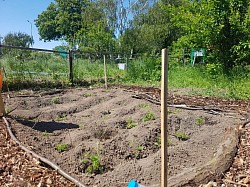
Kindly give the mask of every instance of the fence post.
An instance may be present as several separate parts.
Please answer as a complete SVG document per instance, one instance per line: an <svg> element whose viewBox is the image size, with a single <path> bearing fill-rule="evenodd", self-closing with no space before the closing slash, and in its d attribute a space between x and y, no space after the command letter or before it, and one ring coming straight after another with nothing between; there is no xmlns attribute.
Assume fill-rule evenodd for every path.
<svg viewBox="0 0 250 187"><path fill-rule="evenodd" d="M73 59L72 50L69 50L68 54L69 64L69 78L71 83L73 84Z"/></svg>
<svg viewBox="0 0 250 187"><path fill-rule="evenodd" d="M161 88L161 187L167 187L167 183L168 159L167 150L168 138L167 119L167 106L168 86L168 53L167 49L162 49L162 61Z"/></svg>
<svg viewBox="0 0 250 187"><path fill-rule="evenodd" d="M103 55L104 61L104 75L105 87L107 90L107 75L106 62L106 57L107 56Z"/></svg>

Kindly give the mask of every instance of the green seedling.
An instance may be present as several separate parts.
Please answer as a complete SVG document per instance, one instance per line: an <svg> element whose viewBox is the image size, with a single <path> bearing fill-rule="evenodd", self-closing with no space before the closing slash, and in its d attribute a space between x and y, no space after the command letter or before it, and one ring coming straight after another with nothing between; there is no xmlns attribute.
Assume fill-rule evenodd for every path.
<svg viewBox="0 0 250 187"><path fill-rule="evenodd" d="M205 124L205 119L201 118L203 117L200 117L196 118L195 122L196 120L196 125L199 126L201 126Z"/></svg>
<svg viewBox="0 0 250 187"><path fill-rule="evenodd" d="M89 97L93 95L90 93L86 93L82 95L85 97Z"/></svg>
<svg viewBox="0 0 250 187"><path fill-rule="evenodd" d="M189 139L189 136L186 134L182 132L176 132L175 134L175 138L176 136L179 140L183 140L184 141Z"/></svg>
<svg viewBox="0 0 250 187"><path fill-rule="evenodd" d="M52 97L51 103L54 104L60 104L60 100L59 97L54 97L53 99Z"/></svg>
<svg viewBox="0 0 250 187"><path fill-rule="evenodd" d="M138 105L140 106L138 107L142 108L149 109L149 105L145 103L143 103Z"/></svg>
<svg viewBox="0 0 250 187"><path fill-rule="evenodd" d="M144 150L144 146L140 145L137 147L137 151L143 151Z"/></svg>
<svg viewBox="0 0 250 187"><path fill-rule="evenodd" d="M145 116L143 117L142 121L145 122L152 120L155 120L155 117L153 113L151 112L147 112Z"/></svg>
<svg viewBox="0 0 250 187"><path fill-rule="evenodd" d="M84 124L80 124L79 127L80 129L84 129L85 127L85 125Z"/></svg>
<svg viewBox="0 0 250 187"><path fill-rule="evenodd" d="M85 173L92 174L98 174L103 172L103 166L101 164L101 159L99 154L90 154L90 152L88 152L85 154L85 158L82 160L80 162L85 165L86 169L85 168Z"/></svg>
<svg viewBox="0 0 250 187"><path fill-rule="evenodd" d="M129 118L127 122L126 128L129 129L136 127L138 124L138 123L132 121L132 118Z"/></svg>
<svg viewBox="0 0 250 187"><path fill-rule="evenodd" d="M161 148L161 137L158 137L155 143L154 144L158 147L156 148ZM167 145L169 146L173 145L172 140L170 139L167 140Z"/></svg>
<svg viewBox="0 0 250 187"><path fill-rule="evenodd" d="M58 121L62 121L67 119L67 115L65 114L58 114L56 120Z"/></svg>
<svg viewBox="0 0 250 187"><path fill-rule="evenodd" d="M49 134L46 130L43 132L42 133L43 136L48 136L52 134L50 132Z"/></svg>
<svg viewBox="0 0 250 187"><path fill-rule="evenodd" d="M56 150L60 153L66 151L68 149L69 145L67 144L59 143L61 144L57 144L55 147Z"/></svg>

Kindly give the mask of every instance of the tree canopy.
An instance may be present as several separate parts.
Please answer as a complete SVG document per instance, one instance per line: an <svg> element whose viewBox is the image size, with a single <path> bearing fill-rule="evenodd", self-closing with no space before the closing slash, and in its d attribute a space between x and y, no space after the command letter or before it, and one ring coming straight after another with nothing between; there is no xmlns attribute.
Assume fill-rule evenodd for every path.
<svg viewBox="0 0 250 187"><path fill-rule="evenodd" d="M128 52L132 50L138 53L156 54L160 52L162 48L168 47L175 51L185 48L189 49L194 48L206 48L209 62L222 64L225 70L229 70L237 65L249 64L250 58L250 26L250 0L163 0L159 1L155 0L143 0L129 1L126 3L122 0L71 0L67 1L59 0L55 0L55 2L50 4L48 8L37 17L36 22L40 35L43 40L53 40L64 39L71 45L77 44L81 47L99 51L106 51L115 50Z"/></svg>

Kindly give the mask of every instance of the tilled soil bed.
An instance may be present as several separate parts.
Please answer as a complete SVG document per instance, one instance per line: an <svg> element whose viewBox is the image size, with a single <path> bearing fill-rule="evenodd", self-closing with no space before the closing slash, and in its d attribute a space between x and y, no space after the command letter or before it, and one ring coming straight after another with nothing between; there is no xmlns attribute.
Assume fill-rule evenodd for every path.
<svg viewBox="0 0 250 187"><path fill-rule="evenodd" d="M89 89L85 88L45 91L36 91L26 90L19 93L11 93L11 98L6 99L6 108L9 113L9 120L15 135L26 147L56 163L64 170L87 186L114 187L125 186L130 180L134 179L147 186L159 186L160 180L160 117L159 90L149 90L117 88L104 89L100 88ZM169 116L168 125L169 135L168 139L169 145L169 176L173 186L179 181L185 181L194 172L198 180L187 181L192 185L196 186L198 182L209 181L213 176L221 174L224 169L228 169L236 152L237 135L235 130L248 112L247 105L243 105L241 114L231 109L236 106L233 101L225 101L224 105L218 102L207 105L210 98L197 97L191 102L191 97L185 96L171 95L170 104L188 104L185 109L177 106L169 107ZM212 166L220 160L226 159L219 169ZM204 173L210 173L211 177L197 175L199 170ZM207 107L194 108L191 104L199 105L203 104ZM222 106L220 109L218 104Z"/></svg>

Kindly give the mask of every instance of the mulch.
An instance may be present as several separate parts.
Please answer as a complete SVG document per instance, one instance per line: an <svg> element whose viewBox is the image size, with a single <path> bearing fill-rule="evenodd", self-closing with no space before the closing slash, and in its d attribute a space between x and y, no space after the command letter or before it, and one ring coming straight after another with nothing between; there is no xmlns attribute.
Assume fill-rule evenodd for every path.
<svg viewBox="0 0 250 187"><path fill-rule="evenodd" d="M6 128L6 125L1 118L0 121L0 186L5 187L3 186L14 187L29 187L33 186L40 187L44 186L45 187L62 187L60 186L68 187L76 186L75 185L60 175L54 170L44 165L34 158L29 154L22 150L10 137Z"/></svg>

